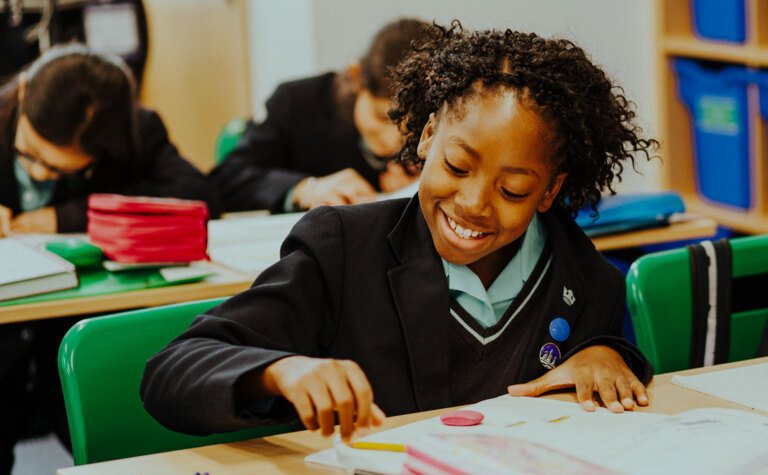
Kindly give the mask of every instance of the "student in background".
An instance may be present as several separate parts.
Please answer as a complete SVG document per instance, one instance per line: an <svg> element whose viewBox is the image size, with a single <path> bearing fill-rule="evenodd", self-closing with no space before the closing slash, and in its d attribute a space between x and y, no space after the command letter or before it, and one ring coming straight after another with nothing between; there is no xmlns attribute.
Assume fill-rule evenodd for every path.
<svg viewBox="0 0 768 475"><path fill-rule="evenodd" d="M504 31L466 32L457 21L450 28L431 27L431 38L397 68L395 106L391 114L406 136L401 161L422 169L418 195L412 199L315 209L300 220L282 246L282 259L260 275L251 288L197 318L189 329L148 362L141 386L146 410L171 429L198 434L234 430L297 414L306 427L332 435L337 414L343 439L382 421L385 413L394 415L467 404L504 394L537 396L549 390L573 387L584 410L593 411L598 400L615 413L649 404L645 386L653 372L641 352L620 336L625 306L625 286L622 274L605 260L573 220L573 212L586 203L596 203L636 154L647 158L658 142L641 138L630 102L580 48L566 40L548 40L533 34Z"/></svg>
<svg viewBox="0 0 768 475"><path fill-rule="evenodd" d="M415 19L401 19L385 26L377 33L364 56L344 73L331 73L281 84L266 104L268 117L261 123L249 123L238 145L210 175L220 194L226 211L267 209L274 213L303 210L322 205L351 204L373 200L376 191L393 192L415 181L393 158L401 146L401 135L387 114L391 104L391 83L386 73L402 59L411 41L424 35L426 24Z"/></svg>
<svg viewBox="0 0 768 475"><path fill-rule="evenodd" d="M160 117L155 113L137 106L132 75L120 59L94 54L79 44L52 48L0 89L0 221L3 225L0 232L82 232L86 229L87 196L93 192L195 199L207 201L212 215L219 212L213 189L197 169L181 157L169 138Z"/></svg>
<svg viewBox="0 0 768 475"><path fill-rule="evenodd" d="M213 192L202 174L180 156L169 140L164 126L157 114L137 107L131 75L121 60L92 53L81 45L52 48L0 89L0 236L6 233L86 231L88 194L98 192L172 197L206 200L214 214L218 211ZM27 435L34 421L45 421L68 446L68 431L57 367L57 351L62 337L74 319L55 320L0 325L0 474L10 473L13 462L13 445Z"/></svg>

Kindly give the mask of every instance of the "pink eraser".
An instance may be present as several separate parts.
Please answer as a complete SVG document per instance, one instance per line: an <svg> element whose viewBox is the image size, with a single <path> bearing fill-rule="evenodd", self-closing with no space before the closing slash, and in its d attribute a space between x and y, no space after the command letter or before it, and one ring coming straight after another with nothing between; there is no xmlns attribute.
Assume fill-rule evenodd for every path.
<svg viewBox="0 0 768 475"><path fill-rule="evenodd" d="M440 416L441 422L448 426L471 426L480 424L484 420L484 415L479 412L471 410L459 410L446 413Z"/></svg>

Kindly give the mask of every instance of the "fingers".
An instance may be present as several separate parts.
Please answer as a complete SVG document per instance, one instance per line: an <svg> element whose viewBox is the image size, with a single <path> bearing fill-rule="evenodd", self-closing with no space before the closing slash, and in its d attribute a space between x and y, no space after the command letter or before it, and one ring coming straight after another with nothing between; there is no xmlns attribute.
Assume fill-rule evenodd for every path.
<svg viewBox="0 0 768 475"><path fill-rule="evenodd" d="M650 404L650 400L645 385L636 378L631 378L633 379L630 384L633 393L635 397L635 400L639 406L647 406Z"/></svg>
<svg viewBox="0 0 768 475"><path fill-rule="evenodd" d="M337 416L342 440L349 441L356 430L367 431L371 424L381 425L385 417L381 409L373 403L373 394L372 389L364 373L355 362L346 360L323 359L295 356L280 360L266 368L263 382L266 389L277 388L273 393L281 394L293 404L299 417L306 428L310 430L320 429L323 436L333 435Z"/></svg>
<svg viewBox="0 0 768 475"><path fill-rule="evenodd" d="M324 383L330 391L331 401L328 410L330 413L331 424L329 433L327 433L321 421L321 428L323 428L323 435L329 435L333 433L333 414L334 410L337 412L342 440L348 442L354 430L355 400L347 379L347 375L345 371L346 362L335 361L332 366L326 369L324 376Z"/></svg>
<svg viewBox="0 0 768 475"><path fill-rule="evenodd" d="M633 396L633 391L629 381L623 376L616 379L616 383L615 383L619 398L620 405L626 410L633 410L635 406L635 400Z"/></svg>
<svg viewBox="0 0 768 475"><path fill-rule="evenodd" d="M593 397L594 388L592 380L587 378L577 378L575 385L577 395L577 399L582 408L586 411L591 412L595 411L596 407Z"/></svg>
<svg viewBox="0 0 768 475"><path fill-rule="evenodd" d="M335 420L334 401L328 387L324 383L318 379L308 387L309 396L315 409L316 418L321 432L323 436L329 436L333 434L335 426Z"/></svg>
<svg viewBox="0 0 768 475"><path fill-rule="evenodd" d="M353 362L349 361L342 363L347 365L347 369L346 373L348 383L355 397L356 419L356 426L359 428L368 428L372 422L373 401L373 395L372 390L368 381L361 369Z"/></svg>
<svg viewBox="0 0 768 475"><path fill-rule="evenodd" d="M305 392L297 392L296 394L290 395L286 394L285 397L293 404L302 423L307 429L313 431L319 429L313 403L309 396L309 394Z"/></svg>
<svg viewBox="0 0 768 475"><path fill-rule="evenodd" d="M617 387L613 378L605 376L599 378L596 382L598 392L604 405L612 412L616 413L620 413L624 412L624 407L617 401Z"/></svg>
<svg viewBox="0 0 768 475"><path fill-rule="evenodd" d="M382 426L386 418L385 413L381 410L377 404L373 403L371 413L371 420L373 425L377 427Z"/></svg>
<svg viewBox="0 0 768 475"><path fill-rule="evenodd" d="M323 205L337 206L338 205L353 204L371 201L376 197L376 190L355 170L349 168L320 178L303 180L296 188L294 197L301 207L308 209Z"/></svg>

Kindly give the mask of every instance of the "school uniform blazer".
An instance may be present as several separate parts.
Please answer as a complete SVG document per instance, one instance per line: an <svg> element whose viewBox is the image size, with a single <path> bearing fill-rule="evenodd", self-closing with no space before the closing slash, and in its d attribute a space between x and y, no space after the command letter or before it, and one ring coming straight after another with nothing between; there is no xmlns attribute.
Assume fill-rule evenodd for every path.
<svg viewBox="0 0 768 475"><path fill-rule="evenodd" d="M208 184L201 172L183 158L169 139L166 129L160 117L153 111L139 109L138 114L138 152L135 162L128 164L119 164L106 161L98 164L89 178L71 188L63 178L57 182L51 204L56 209L58 232L85 232L87 223L87 196L93 193L111 193L202 200L208 204L210 214L215 218L220 212L220 205L214 189ZM14 155L11 143L0 146L0 204L9 208L16 214L21 212L18 185L14 172Z"/></svg>
<svg viewBox="0 0 768 475"><path fill-rule="evenodd" d="M360 136L353 123L351 111L344 112L335 99L336 72L281 84L266 103L267 117L261 124L250 121L237 146L222 163L211 171L209 177L219 191L225 211L267 209L275 213L284 212L284 199L290 189L307 176L324 176L349 168L354 169L375 188L379 189L378 179L379 173L365 161L360 150Z"/></svg>
<svg viewBox="0 0 768 475"><path fill-rule="evenodd" d="M234 388L239 381L280 358L293 354L356 360L372 384L375 400L389 416L451 406L449 354L449 292L441 260L436 252L416 196L411 200L394 200L364 205L316 208L299 221L282 246L282 259L260 275L251 288L196 318L191 327L147 362L140 392L147 412L173 430L196 434L229 431L263 423L276 412L256 415L249 401L241 401ZM538 354L543 344L552 341L547 327L554 315L568 319L572 337L559 345L565 357L589 345L603 343L618 349L640 380L648 381L653 371L640 352L619 336L624 316L625 290L622 274L602 257L565 211L556 208L544 215L553 257L544 298L538 299L536 338L528 342L519 378L508 383L526 382L545 373ZM572 290L574 299L570 306L563 300L563 287Z"/></svg>

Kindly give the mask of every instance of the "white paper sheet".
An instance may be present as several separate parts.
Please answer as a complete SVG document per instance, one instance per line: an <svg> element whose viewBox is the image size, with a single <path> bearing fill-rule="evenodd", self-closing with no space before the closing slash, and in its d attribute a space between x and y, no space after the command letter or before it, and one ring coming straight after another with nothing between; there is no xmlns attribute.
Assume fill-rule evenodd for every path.
<svg viewBox="0 0 768 475"><path fill-rule="evenodd" d="M707 474L736 473L763 473L768 470L768 418L752 413L734 410L710 409L688 411L674 417L643 412L629 412L614 414L601 408L594 413L587 413L576 404L544 399L501 396L469 407L486 415L483 424L472 427L445 427L437 417L371 435L360 440L407 444L412 443L425 433L482 433L519 438L540 444L618 472L631 474L652 473L703 473ZM309 455L304 461L349 469L363 469L385 474L399 474L407 454L390 452L353 449L338 443L335 448Z"/></svg>
<svg viewBox="0 0 768 475"><path fill-rule="evenodd" d="M675 375L671 381L680 386L754 409L768 412L768 363L764 363L690 376Z"/></svg>

